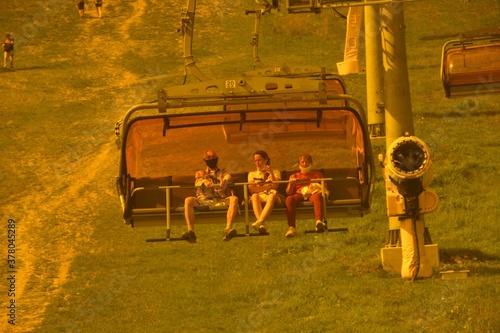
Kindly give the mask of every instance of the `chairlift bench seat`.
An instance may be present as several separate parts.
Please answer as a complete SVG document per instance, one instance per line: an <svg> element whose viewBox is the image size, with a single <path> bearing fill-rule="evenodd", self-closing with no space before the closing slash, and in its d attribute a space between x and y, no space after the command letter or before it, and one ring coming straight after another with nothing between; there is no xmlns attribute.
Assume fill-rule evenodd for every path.
<svg viewBox="0 0 500 333"><path fill-rule="evenodd" d="M178 175L153 179L149 178L134 180L134 184L138 186L132 191L131 198L133 202L131 211L126 214L125 222L133 227L164 226L168 228L173 225L185 225L184 208L183 204L186 197L195 195L194 175ZM325 201L325 220L344 217L360 217L368 212L368 207L363 207L362 198L363 185L358 178L356 169L325 169L321 170L324 174L326 183L330 191L330 195ZM235 219L235 223L244 223L247 235L250 230L249 226L254 220L254 215L251 204L248 199L249 194L245 192L247 173L233 174L233 184L231 188L239 199L238 212ZM227 206L213 206L202 209L195 209L196 224L226 223ZM297 219L312 219L314 215L312 202L306 201L297 206ZM284 203L277 203L267 221L286 221L286 207ZM286 197L285 189L287 181L280 181L279 193ZM282 171L282 175L289 175L298 171ZM166 206L170 207L168 217Z"/></svg>

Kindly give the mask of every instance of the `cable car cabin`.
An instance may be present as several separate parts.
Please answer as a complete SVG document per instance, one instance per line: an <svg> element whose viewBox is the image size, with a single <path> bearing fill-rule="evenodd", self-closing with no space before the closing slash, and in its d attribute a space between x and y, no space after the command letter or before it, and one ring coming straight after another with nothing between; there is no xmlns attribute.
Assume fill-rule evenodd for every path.
<svg viewBox="0 0 500 333"><path fill-rule="evenodd" d="M485 36L474 37L462 36L461 39L447 42L443 47L442 53L441 76L445 92L447 98L458 96L492 93L500 93L500 32L496 32Z"/></svg>
<svg viewBox="0 0 500 333"><path fill-rule="evenodd" d="M253 154L258 149L264 150L270 155L272 168L281 171L280 193L285 194L286 182L291 174L299 171L296 165L299 154L306 152L312 155L315 169L322 171L325 178L321 181L328 185L330 196L324 197L327 220L338 217L360 217L369 212L374 176L373 158L363 109L359 102L348 96L330 92L328 86L335 90L339 83L320 78L316 79L243 77L230 80L207 81L160 90L158 103L139 105L128 111L120 128L121 148L120 166L117 187L122 204L124 221L133 227L152 226L166 226L168 236L171 225L185 224L183 206L186 197L195 195L194 178L196 171L207 168L202 158L207 149L214 149L219 157L219 167L224 168L232 174L231 189L239 199L239 210L235 222L245 223L247 232L254 217L251 207L248 203L247 174L255 169ZM196 223L225 223L226 206L196 211ZM313 219L313 208L306 203L297 209L297 219ZM286 220L284 205L276 205L268 221Z"/></svg>

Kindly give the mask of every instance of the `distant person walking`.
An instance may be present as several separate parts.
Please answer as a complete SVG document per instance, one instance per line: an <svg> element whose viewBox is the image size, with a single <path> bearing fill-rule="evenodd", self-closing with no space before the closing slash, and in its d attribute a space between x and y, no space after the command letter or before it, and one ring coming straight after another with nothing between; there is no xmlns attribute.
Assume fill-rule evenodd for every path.
<svg viewBox="0 0 500 333"><path fill-rule="evenodd" d="M76 0L76 4L79 12L80 18L82 18L84 17L85 5L85 0Z"/></svg>
<svg viewBox="0 0 500 333"><path fill-rule="evenodd" d="M6 36L6 41L2 42L4 50L4 69L7 70L14 70L14 39L11 35L11 34L7 33Z"/></svg>
<svg viewBox="0 0 500 333"><path fill-rule="evenodd" d="M101 18L102 14L102 0L95 0L95 5L98 17Z"/></svg>

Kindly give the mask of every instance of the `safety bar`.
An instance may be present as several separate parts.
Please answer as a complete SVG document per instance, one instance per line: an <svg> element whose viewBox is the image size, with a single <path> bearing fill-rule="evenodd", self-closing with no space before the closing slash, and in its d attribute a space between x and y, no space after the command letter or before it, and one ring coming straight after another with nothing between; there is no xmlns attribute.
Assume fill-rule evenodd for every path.
<svg viewBox="0 0 500 333"><path fill-rule="evenodd" d="M140 187L136 188L132 191L131 196L140 191L158 189L165 189L166 196L165 201L165 221L167 229L167 235L166 239L170 240L171 224L171 189L187 188L192 189L201 188L199 186L166 185L168 186L156 186ZM245 218L246 234L250 235L250 221L249 194L248 185L261 185L282 184L286 184L290 183L290 180L279 180L281 181L265 182L241 182L230 184L227 187L243 186L244 200L244 212ZM344 180L352 180L361 185L361 183L356 177L334 177L330 178L320 178L308 180L296 180L297 183L319 183L321 187L321 192L323 199L323 214L326 221L327 214L327 198L325 182L327 181Z"/></svg>

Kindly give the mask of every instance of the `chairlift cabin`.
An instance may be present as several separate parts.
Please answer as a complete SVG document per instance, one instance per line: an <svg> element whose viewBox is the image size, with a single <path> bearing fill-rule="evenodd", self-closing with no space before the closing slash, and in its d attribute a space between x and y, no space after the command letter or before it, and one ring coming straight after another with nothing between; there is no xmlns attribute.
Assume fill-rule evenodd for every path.
<svg viewBox="0 0 500 333"><path fill-rule="evenodd" d="M124 222L133 227L166 226L168 239L171 225L185 224L183 205L186 197L195 195L194 173L205 168L202 158L205 150L214 149L219 157L219 167L224 168L233 174L231 188L241 204L235 222L244 222L249 235L249 221L253 222L253 213L248 202L247 173L254 170L253 153L260 148L270 155L272 168L280 170L282 179L279 190L283 193L289 176L299 170L296 165L299 154L306 152L312 155L315 169L323 171L325 178L320 182L328 185L331 194L325 198L326 219L341 217L360 217L369 212L374 180L373 159L364 111L360 103L351 97L337 93L338 78L324 78L309 79L273 77L242 76L233 79L206 81L160 90L158 103L138 105L128 111L120 128L121 152L117 189L122 203ZM224 223L226 206L196 212L196 223ZM285 206L276 205L269 220L286 220ZM312 207L305 205L297 209L297 218L313 218Z"/></svg>
<svg viewBox="0 0 500 333"><path fill-rule="evenodd" d="M442 52L441 77L446 96L447 98L459 96L471 95L500 92L500 29L496 31L479 33L471 33L462 35L459 39L447 42L443 47Z"/></svg>

